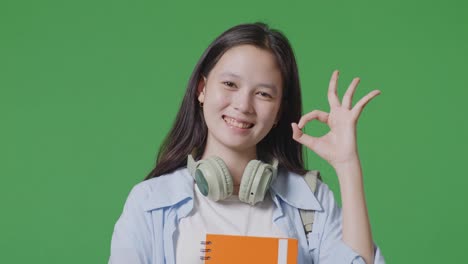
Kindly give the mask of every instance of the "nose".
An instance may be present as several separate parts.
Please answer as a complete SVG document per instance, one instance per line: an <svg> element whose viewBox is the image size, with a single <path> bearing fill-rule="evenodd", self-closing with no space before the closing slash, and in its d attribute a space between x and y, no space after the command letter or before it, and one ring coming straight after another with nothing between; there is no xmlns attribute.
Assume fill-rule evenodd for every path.
<svg viewBox="0 0 468 264"><path fill-rule="evenodd" d="M253 109L251 100L253 100L248 92L237 92L233 99L233 102L232 102L234 109L238 110L240 112L247 114L253 113Z"/></svg>

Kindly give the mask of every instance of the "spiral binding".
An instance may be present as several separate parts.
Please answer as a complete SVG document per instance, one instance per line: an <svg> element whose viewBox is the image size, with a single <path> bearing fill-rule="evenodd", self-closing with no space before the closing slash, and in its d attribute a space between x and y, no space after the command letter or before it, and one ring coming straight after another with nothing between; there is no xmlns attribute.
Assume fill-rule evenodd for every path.
<svg viewBox="0 0 468 264"><path fill-rule="evenodd" d="M200 252L205 253L210 252L212 251L211 248L208 248L204 247L206 248L202 248L201 247ZM210 260L211 258L211 257L206 255L206 254L203 255L199 257L201 258L199 259L204 260ZM203 245L208 246L206 245L210 245L213 243L210 241L200 241L200 244Z"/></svg>

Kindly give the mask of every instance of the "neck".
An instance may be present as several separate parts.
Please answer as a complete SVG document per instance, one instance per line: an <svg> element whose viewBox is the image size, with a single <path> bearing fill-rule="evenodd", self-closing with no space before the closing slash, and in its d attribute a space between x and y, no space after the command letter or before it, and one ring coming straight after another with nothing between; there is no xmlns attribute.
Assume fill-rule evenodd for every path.
<svg viewBox="0 0 468 264"><path fill-rule="evenodd" d="M233 179L234 189L233 194L238 194L240 184L243 173L248 163L252 160L257 159L256 150L255 148L250 149L246 150L236 150L223 146L216 146L216 151L215 148L210 148L208 144L207 144L206 148L201 158L201 159L205 159L214 156L221 158L225 163Z"/></svg>

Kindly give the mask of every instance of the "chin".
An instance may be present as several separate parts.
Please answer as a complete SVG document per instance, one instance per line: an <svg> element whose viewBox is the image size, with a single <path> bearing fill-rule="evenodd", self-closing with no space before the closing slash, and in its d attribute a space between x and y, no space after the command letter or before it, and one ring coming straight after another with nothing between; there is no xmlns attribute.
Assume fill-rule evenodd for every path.
<svg viewBox="0 0 468 264"><path fill-rule="evenodd" d="M241 143L236 143L231 141L230 143L224 144L227 148L237 151L246 151L254 147L256 147L256 145Z"/></svg>

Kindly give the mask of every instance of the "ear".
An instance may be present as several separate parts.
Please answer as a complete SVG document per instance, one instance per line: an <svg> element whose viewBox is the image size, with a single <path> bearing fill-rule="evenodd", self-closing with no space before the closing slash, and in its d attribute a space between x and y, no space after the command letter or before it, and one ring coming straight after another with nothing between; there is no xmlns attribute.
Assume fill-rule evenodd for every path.
<svg viewBox="0 0 468 264"><path fill-rule="evenodd" d="M204 102L206 86L206 77L202 75L202 79L201 77L197 87L198 100L201 104L202 103Z"/></svg>

